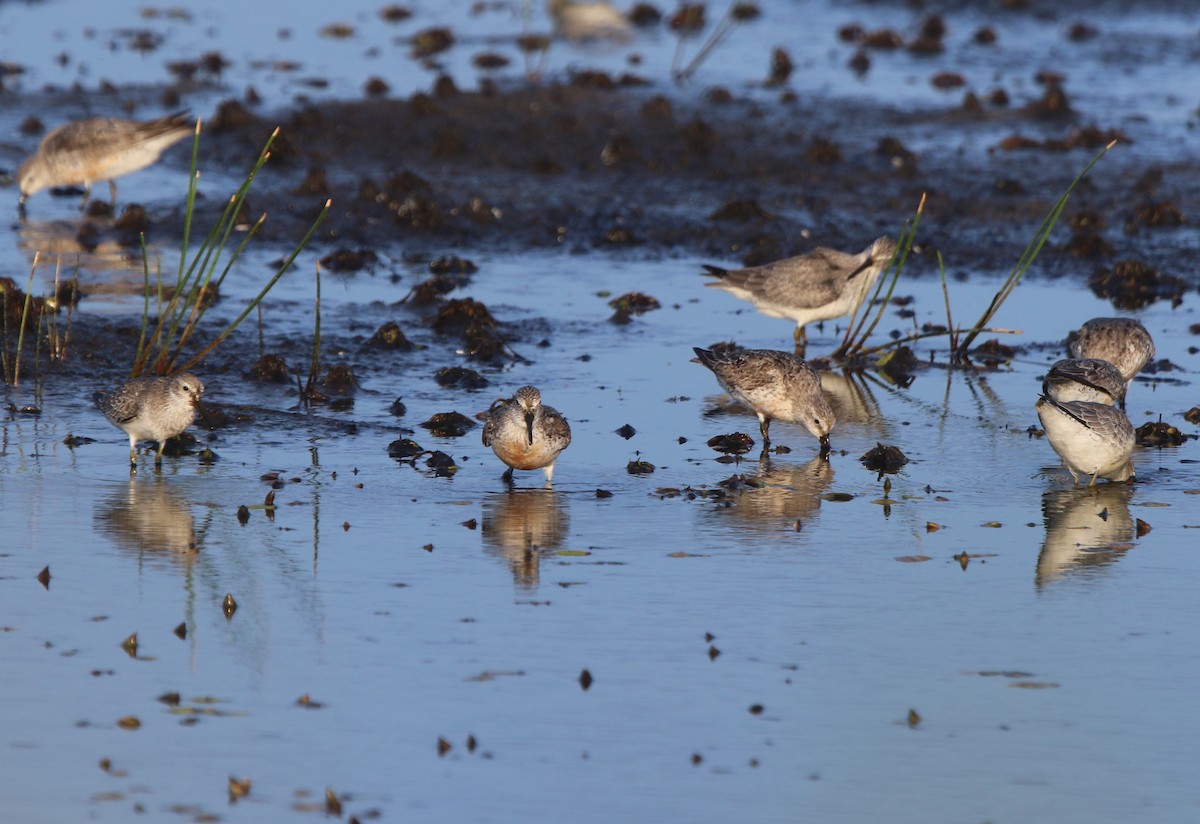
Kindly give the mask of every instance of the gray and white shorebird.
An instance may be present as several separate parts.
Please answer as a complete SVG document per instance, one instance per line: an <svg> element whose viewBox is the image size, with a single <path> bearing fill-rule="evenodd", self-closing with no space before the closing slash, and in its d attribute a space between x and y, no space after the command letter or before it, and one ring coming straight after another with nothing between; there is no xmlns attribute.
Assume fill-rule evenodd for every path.
<svg viewBox="0 0 1200 824"><path fill-rule="evenodd" d="M1050 444L1068 468L1076 485L1081 477L1090 477L1088 486L1094 486L1098 477L1118 482L1131 480L1135 475L1131 459L1136 440L1134 427L1122 411L1110 405L1086 401L1058 401L1043 395L1037 402L1035 408Z"/></svg>
<svg viewBox="0 0 1200 824"><path fill-rule="evenodd" d="M54 129L44 137L35 153L24 161L17 172L21 209L30 196L48 187L82 185L86 191L80 208L87 205L93 183L104 180L109 182L111 204L116 202L116 178L145 168L156 162L167 148L194 132L195 125L185 112L178 112L155 120L139 121L116 118L97 118L64 124Z"/></svg>
<svg viewBox="0 0 1200 824"><path fill-rule="evenodd" d="M803 354L807 341L805 326L809 323L848 316L859 308L896 252L896 243L886 235L875 240L870 247L857 254L850 254L821 246L806 254L759 266L739 269L726 269L709 265L704 266L708 274L719 279L705 285L723 290L737 297L751 302L759 312L768 316L789 319L797 323L794 338L797 354Z"/></svg>
<svg viewBox="0 0 1200 824"><path fill-rule="evenodd" d="M509 467L502 477L511 483L514 469L527 470L544 469L547 483L551 483L556 459L571 443L571 434L568 422L556 409L542 404L540 391L535 386L527 385L518 389L510 399L498 399L487 412L482 433L482 445L491 447L495 454Z"/></svg>
<svg viewBox="0 0 1200 824"><path fill-rule="evenodd" d="M93 398L109 422L130 436L130 467L136 467L136 446L139 440L152 440L159 443L154 464L160 466L166 440L179 435L195 420L197 406L204 391L203 383L193 374L185 372L172 376L135 378L125 383L109 394L96 393Z"/></svg>
<svg viewBox="0 0 1200 824"><path fill-rule="evenodd" d="M755 412L759 419L764 451L770 446L769 425L775 419L802 425L819 441L822 456L830 452L830 433L836 422L835 414L822 391L820 378L811 365L801 358L790 353L772 350L744 350L733 352L717 352L695 347L696 361L712 371L720 385L736 400Z"/></svg>
<svg viewBox="0 0 1200 824"><path fill-rule="evenodd" d="M1126 392L1126 383L1120 371L1109 361L1097 358L1062 359L1052 365L1043 380L1042 387L1043 395L1060 402L1073 401L1086 401L1110 405L1123 405Z"/></svg>
<svg viewBox="0 0 1200 824"><path fill-rule="evenodd" d="M1068 351L1073 358L1098 358L1112 363L1120 372L1127 386L1155 355L1155 346L1151 336L1142 323L1134 319L1117 317L1113 318L1094 318L1084 323L1079 330L1068 337Z"/></svg>
<svg viewBox="0 0 1200 824"><path fill-rule="evenodd" d="M632 27L627 17L605 0L547 0L547 10L553 20L556 32L571 41L602 40L625 42L631 38Z"/></svg>

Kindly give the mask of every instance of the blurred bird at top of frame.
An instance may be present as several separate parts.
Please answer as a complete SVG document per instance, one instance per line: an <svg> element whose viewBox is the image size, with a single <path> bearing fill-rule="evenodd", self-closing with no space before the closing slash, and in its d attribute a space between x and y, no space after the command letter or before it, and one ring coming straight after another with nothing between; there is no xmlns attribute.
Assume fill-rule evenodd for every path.
<svg viewBox="0 0 1200 824"><path fill-rule="evenodd" d="M821 246L806 254L754 267L733 270L705 264L706 273L718 279L705 285L721 289L739 298L750 301L759 312L768 316L789 319L798 323L794 335L796 353L803 356L807 341L805 326L811 323L850 315L857 310L895 255L897 247L890 237L880 237L861 253L851 254Z"/></svg>
<svg viewBox="0 0 1200 824"><path fill-rule="evenodd" d="M54 129L44 137L35 153L23 162L17 172L21 210L29 197L48 187L83 185L85 192L81 208L87 205L93 183L104 180L109 182L111 204L116 202L116 178L145 168L156 162L167 148L194 132L194 123L190 122L187 112L181 111L155 120L139 121L116 118L96 118L64 124Z"/></svg>
<svg viewBox="0 0 1200 824"><path fill-rule="evenodd" d="M495 402L486 414L482 435L483 446L491 446L495 454L509 467L503 476L506 482L512 483L514 469L527 470L544 469L547 484L552 483L554 464L559 455L571 442L570 427L566 420L557 410L541 403L541 393L536 387L528 385L518 389L511 399L502 399Z"/></svg>
<svg viewBox="0 0 1200 824"><path fill-rule="evenodd" d="M570 41L604 40L622 43L630 40L632 27L626 16L605 0L547 0L547 10L554 22L556 32Z"/></svg>

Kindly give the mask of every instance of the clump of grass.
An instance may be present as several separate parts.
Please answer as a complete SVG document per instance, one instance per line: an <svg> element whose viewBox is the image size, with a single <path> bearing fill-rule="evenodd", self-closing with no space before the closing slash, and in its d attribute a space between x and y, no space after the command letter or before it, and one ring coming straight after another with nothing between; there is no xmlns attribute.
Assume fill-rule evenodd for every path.
<svg viewBox="0 0 1200 824"><path fill-rule="evenodd" d="M0 310L3 314L4 332L4 345L0 351L5 382L14 387L19 386L21 365L27 324L33 308L33 299L32 292L34 277L40 261L40 253L35 252L25 292L22 297L14 282L11 291L0 283ZM12 313L9 304L22 300L22 306L18 328L14 357L10 358L9 345L10 324L9 320Z"/></svg>
<svg viewBox="0 0 1200 824"><path fill-rule="evenodd" d="M944 263L939 252L938 261L947 320L946 329L927 332L918 332L869 348L864 345L886 310L913 241L925 201L923 196L914 218L905 223L891 269L891 279L880 278L872 299L864 302L865 307L877 302L879 307L874 319L863 332L866 315L855 324L856 312L852 317L841 346L833 353L833 357L845 360L864 357L922 339L946 336L950 338L951 364L967 365L970 347L979 334L1019 334L1019 330L991 327L992 320L1037 257L1062 213L1071 193L1097 162L1116 144L1115 139L1101 150L1076 177L1054 204L1011 272L975 324L966 329L954 327L950 296L945 274Z"/></svg>
<svg viewBox="0 0 1200 824"><path fill-rule="evenodd" d="M1063 211L1071 193L1092 168L1118 141L1113 140L1098 153L1076 177L1058 199L1040 226L1013 269L976 323L958 345L952 346L952 363L965 363L971 345L991 320L1031 266L1045 243Z"/></svg>
<svg viewBox="0 0 1200 824"><path fill-rule="evenodd" d="M924 209L926 195L923 194L913 218L907 221L897 243L897 247L892 259L877 281L874 293L869 300L864 300L852 314L842 344L833 354L833 358L848 359L861 355L866 342L882 318L891 298L915 238L915 233ZM879 307L873 319L867 326L869 307L877 303ZM857 313L867 307L860 319ZM892 271L891 278L885 277L888 271ZM886 292L880 297L886 285Z"/></svg>
<svg viewBox="0 0 1200 824"><path fill-rule="evenodd" d="M683 4L671 22L676 31L678 39L675 53L672 60L672 75L676 82L683 82L690 78L736 25L747 17L752 6L741 0L732 0L729 7L704 43L684 68L679 68L683 55L683 45L685 41L696 34L703 25L704 8L702 4Z"/></svg>
<svg viewBox="0 0 1200 824"><path fill-rule="evenodd" d="M328 213L332 201L327 201L305 235L256 296L249 301L243 312L187 360L181 362L184 348L196 332L205 313L224 280L250 241L266 220L265 213L245 230L245 235L222 264L234 229L246 227L241 215L247 195L258 173L270 158L270 148L280 132L278 128L268 138L252 168L198 248L189 256L198 178L197 162L201 123L198 118L192 149L191 169L177 276L168 298L163 283L161 265L156 265L157 289L151 290L149 261L143 236L143 269L145 284L142 329L132 371L134 377L144 373L164 375L189 369L209 354L255 310L309 242ZM152 292L155 304L155 319L152 327L150 308Z"/></svg>

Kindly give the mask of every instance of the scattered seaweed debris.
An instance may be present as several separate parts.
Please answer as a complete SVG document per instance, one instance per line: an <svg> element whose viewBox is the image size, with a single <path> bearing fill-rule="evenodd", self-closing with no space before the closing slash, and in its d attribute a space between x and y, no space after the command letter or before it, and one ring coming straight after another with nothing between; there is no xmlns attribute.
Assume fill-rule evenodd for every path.
<svg viewBox="0 0 1200 824"><path fill-rule="evenodd" d="M330 271L338 273L358 271L376 265L379 261L378 255L374 251L367 249L351 250L353 249L342 248L328 254L319 260L321 265Z"/></svg>
<svg viewBox="0 0 1200 824"><path fill-rule="evenodd" d="M420 444L409 438L400 438L389 443L387 450L389 457L400 462L411 462L421 455L427 452Z"/></svg>
<svg viewBox="0 0 1200 824"><path fill-rule="evenodd" d="M488 379L473 369L458 366L442 368L435 373L435 380L439 386L450 388L477 389L486 387L491 384Z"/></svg>
<svg viewBox="0 0 1200 824"><path fill-rule="evenodd" d="M630 292L608 301L608 305L615 310L609 321L615 324L624 324L629 322L632 317L662 308L660 302L655 298L640 292Z"/></svg>
<svg viewBox="0 0 1200 824"><path fill-rule="evenodd" d="M460 333L466 345L466 354L476 360L491 360L503 352L508 352L504 338L498 333L496 320L484 304L471 298L451 299L445 303L431 322L435 331L441 334Z"/></svg>
<svg viewBox="0 0 1200 824"><path fill-rule="evenodd" d="M380 326L367 342L368 346L404 351L411 351L415 347L406 337L397 322L389 321Z"/></svg>
<svg viewBox="0 0 1200 824"><path fill-rule="evenodd" d="M469 275L478 271L478 266L471 261L454 255L446 255L433 259L429 265L430 271L435 274L446 274L459 273Z"/></svg>
<svg viewBox="0 0 1200 824"><path fill-rule="evenodd" d="M452 411L448 412L437 413L419 425L424 428L428 429L433 436L444 438L460 437L477 425L474 421L458 412Z"/></svg>
<svg viewBox="0 0 1200 824"><path fill-rule="evenodd" d="M434 475L440 477L451 477L457 472L459 468L450 455L440 450L431 452L425 463L426 467L432 470Z"/></svg>
<svg viewBox="0 0 1200 824"><path fill-rule="evenodd" d="M656 468L653 464L639 459L627 462L627 473L633 475L648 475L653 473Z"/></svg>
<svg viewBox="0 0 1200 824"><path fill-rule="evenodd" d="M1019 351L1015 348L1000 343L998 339L992 338L971 351L972 357L979 359L988 369L995 369L1002 365L1012 361Z"/></svg>
<svg viewBox="0 0 1200 824"><path fill-rule="evenodd" d="M1199 436L1185 434L1172 425L1160 420L1155 422L1148 422L1134 430L1137 444L1144 447L1156 447L1179 446L1189 439L1195 439Z"/></svg>
<svg viewBox="0 0 1200 824"><path fill-rule="evenodd" d="M882 478L884 474L896 474L909 460L899 448L893 445L885 445L878 442L876 446L859 458L867 469L878 473L878 478Z"/></svg>
<svg viewBox="0 0 1200 824"><path fill-rule="evenodd" d="M286 384L290 382L290 372L286 362L282 356L271 354L263 354L251 367L249 374L252 379L259 382Z"/></svg>
<svg viewBox="0 0 1200 824"><path fill-rule="evenodd" d="M717 435L707 441L707 445L711 448L726 455L742 455L750 451L756 443L748 434L738 432L727 434Z"/></svg>
<svg viewBox="0 0 1200 824"><path fill-rule="evenodd" d="M1108 300L1118 309L1138 309L1160 300L1170 300L1173 309L1182 303L1184 293L1191 287L1179 277L1159 272L1143 262L1127 260L1116 263L1111 270L1100 268L1089 278L1088 285L1098 297Z"/></svg>
<svg viewBox="0 0 1200 824"><path fill-rule="evenodd" d="M911 349L906 346L899 346L884 353L876 363L876 368L893 383L907 389L915 378L914 373L919 365L919 361Z"/></svg>

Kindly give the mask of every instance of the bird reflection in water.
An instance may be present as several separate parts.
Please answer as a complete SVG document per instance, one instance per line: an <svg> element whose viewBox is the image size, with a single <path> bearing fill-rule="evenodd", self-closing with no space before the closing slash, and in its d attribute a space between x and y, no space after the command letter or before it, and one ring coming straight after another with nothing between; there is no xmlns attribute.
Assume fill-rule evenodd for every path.
<svg viewBox="0 0 1200 824"><path fill-rule="evenodd" d="M569 532L569 512L565 498L551 489L516 489L486 497L482 505L482 537L486 549L501 556L511 568L516 586L525 589L535 589L539 583L539 566L542 553L562 548Z"/></svg>
<svg viewBox="0 0 1200 824"><path fill-rule="evenodd" d="M1035 580L1038 586L1049 584L1069 575L1091 575L1114 563L1131 547L1136 536L1137 526L1130 513L1129 504L1133 488L1126 484L1108 484L1088 489L1061 489L1045 493L1042 506L1046 535L1038 558Z"/></svg>
<svg viewBox="0 0 1200 824"><path fill-rule="evenodd" d="M732 492L725 501L733 506L720 506L709 510L718 517L733 518L743 522L754 531L776 533L797 528L816 516L821 503L821 498L833 480L834 471L830 461L818 456L801 465L763 458L753 476L757 485L741 485ZM739 528L736 535L748 534Z"/></svg>
<svg viewBox="0 0 1200 824"><path fill-rule="evenodd" d="M179 492L163 477L155 475L131 479L128 485L111 495L97 507L94 518L97 529L111 538L118 546L139 554L158 553L176 560L190 560L199 549L200 545L188 499Z"/></svg>
<svg viewBox="0 0 1200 824"><path fill-rule="evenodd" d="M866 373L847 370L841 373L822 369L819 373L822 390L833 409L839 424L844 425L848 423L878 425L885 420L868 382Z"/></svg>

